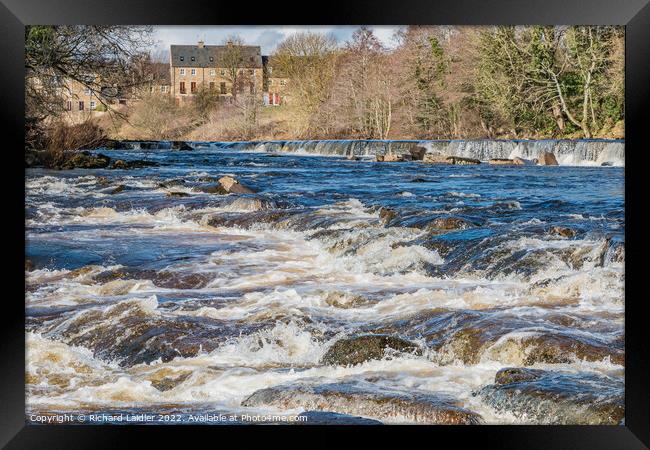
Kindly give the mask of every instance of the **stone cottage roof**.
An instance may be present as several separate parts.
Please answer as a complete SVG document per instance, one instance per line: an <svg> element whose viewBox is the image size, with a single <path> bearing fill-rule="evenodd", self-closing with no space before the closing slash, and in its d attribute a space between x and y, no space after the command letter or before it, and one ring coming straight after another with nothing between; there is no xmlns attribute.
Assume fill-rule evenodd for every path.
<svg viewBox="0 0 650 450"><path fill-rule="evenodd" d="M170 48L172 67L195 67L199 68L218 67L226 67L224 60L228 46L226 45L206 45L202 46L196 45L171 45ZM241 53L241 68L262 68L261 46L239 46Z"/></svg>

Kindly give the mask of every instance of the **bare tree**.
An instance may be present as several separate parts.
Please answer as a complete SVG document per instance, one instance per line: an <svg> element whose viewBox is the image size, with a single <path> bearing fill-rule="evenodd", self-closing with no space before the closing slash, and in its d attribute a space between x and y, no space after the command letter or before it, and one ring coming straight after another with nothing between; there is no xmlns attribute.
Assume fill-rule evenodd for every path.
<svg viewBox="0 0 650 450"><path fill-rule="evenodd" d="M227 79L231 82L231 92L234 100L236 100L238 92L242 90L243 82L242 77L244 73L242 69L243 57L243 53L242 49L244 42L242 38L237 35L230 35L225 42L225 49L223 53L222 62L225 67Z"/></svg>
<svg viewBox="0 0 650 450"><path fill-rule="evenodd" d="M26 112L27 117L37 120L41 120L48 116L59 114L63 110L62 94L70 86L65 82L77 82L92 91L99 102L107 106L107 98L122 90L129 89L139 84L142 80L133 76L132 65L134 59L141 57L144 48L150 45L151 28L131 26L101 26L66 25L62 26L25 26L25 62ZM101 94L105 87L110 87L105 96Z"/></svg>

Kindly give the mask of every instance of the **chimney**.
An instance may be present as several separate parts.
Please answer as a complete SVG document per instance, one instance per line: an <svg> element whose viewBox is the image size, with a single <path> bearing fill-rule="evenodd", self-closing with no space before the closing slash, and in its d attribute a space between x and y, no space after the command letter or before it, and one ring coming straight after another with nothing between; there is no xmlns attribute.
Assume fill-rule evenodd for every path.
<svg viewBox="0 0 650 450"><path fill-rule="evenodd" d="M232 46L233 44L232 40L228 40L227 43L228 46Z"/></svg>
<svg viewBox="0 0 650 450"><path fill-rule="evenodd" d="M203 40L199 40L198 43L198 48L204 48L204 42Z"/></svg>

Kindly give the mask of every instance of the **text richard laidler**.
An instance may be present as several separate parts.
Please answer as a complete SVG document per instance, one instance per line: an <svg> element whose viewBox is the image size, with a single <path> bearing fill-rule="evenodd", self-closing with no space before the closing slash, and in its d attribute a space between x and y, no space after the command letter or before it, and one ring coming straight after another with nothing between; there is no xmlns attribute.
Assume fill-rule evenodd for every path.
<svg viewBox="0 0 650 450"><path fill-rule="evenodd" d="M100 413L96 414L49 414L45 415L31 414L27 416L28 421L32 423L52 424L61 423L102 423L106 424L115 423L234 423L263 423L292 422L304 422L308 420L307 416L291 415L251 414L225 414L217 413L195 414L157 414L143 413L127 414L123 413L113 414Z"/></svg>

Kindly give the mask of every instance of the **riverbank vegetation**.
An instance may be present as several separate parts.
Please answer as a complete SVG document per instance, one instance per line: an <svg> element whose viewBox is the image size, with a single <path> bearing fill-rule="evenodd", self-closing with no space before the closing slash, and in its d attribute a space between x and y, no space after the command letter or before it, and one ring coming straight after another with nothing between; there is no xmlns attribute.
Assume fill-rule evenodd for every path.
<svg viewBox="0 0 650 450"><path fill-rule="evenodd" d="M176 103L171 96L145 93L127 105L104 105L107 112L92 120L110 138L212 140L295 139L335 139L590 138L624 138L624 29L610 26L505 26L491 27L447 26L408 26L396 33L390 48L380 41L370 28L360 27L347 42L337 42L333 37L306 31L295 33L280 43L270 59L273 69L289 77L284 105L264 108L258 95L242 94L226 102L210 90L199 90L193 102ZM132 89L147 79L146 51L149 27L26 27L26 83L27 145L53 141L37 134L60 132L63 107L54 87L61 77L73 78L96 90L108 80L117 90ZM90 69L99 76L88 80L86 75Z"/></svg>

